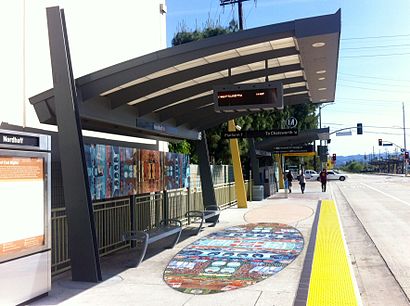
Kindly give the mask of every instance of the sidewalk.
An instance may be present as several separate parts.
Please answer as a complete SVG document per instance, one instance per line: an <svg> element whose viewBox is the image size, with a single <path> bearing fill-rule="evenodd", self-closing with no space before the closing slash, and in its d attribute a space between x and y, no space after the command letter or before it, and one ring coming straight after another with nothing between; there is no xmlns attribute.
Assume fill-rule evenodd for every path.
<svg viewBox="0 0 410 306"><path fill-rule="evenodd" d="M52 282L52 289L48 296L34 302L30 305L141 305L145 306L160 305L180 306L185 305L245 305L293 305L298 286L315 211L318 200L331 198L330 192L322 193L318 182L307 182L305 194L301 194L298 184L294 184L293 192L286 197L282 190L270 198L262 201L248 202L248 209L231 208L222 211L219 223L214 227L205 228L198 236L186 236L172 249L163 249L154 245L147 254L146 259L136 268L128 268L136 255L134 250L127 250L102 258L103 283L95 284L76 282L72 282L68 273L59 276ZM163 273L166 266L176 253L196 240L213 232L230 226L258 222L283 223L296 227L303 234L305 243L304 249L297 259L283 270L269 278L254 285L244 288L221 293L205 295L195 295L182 293L169 287L163 280Z"/></svg>

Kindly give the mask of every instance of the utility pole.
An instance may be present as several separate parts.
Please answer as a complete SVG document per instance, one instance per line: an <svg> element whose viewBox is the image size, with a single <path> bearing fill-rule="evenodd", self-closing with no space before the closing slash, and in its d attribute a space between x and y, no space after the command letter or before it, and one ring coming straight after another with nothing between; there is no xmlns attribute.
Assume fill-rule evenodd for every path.
<svg viewBox="0 0 410 306"><path fill-rule="evenodd" d="M220 6L231 5L238 3L238 10L239 28L241 30L243 30L243 17L242 2L248 1L250 0L220 0Z"/></svg>
<svg viewBox="0 0 410 306"><path fill-rule="evenodd" d="M239 147L238 143L238 139L230 139L230 145L232 161L234 169L235 184L235 188L237 196L237 202L238 208L247 208L247 203L246 192L243 177L241 165ZM220 5L225 7L225 5L238 3L239 27L240 30L244 30L243 29L242 2L247 0L220 0ZM228 131L236 131L236 125L234 119L228 121ZM254 174L255 176L260 174Z"/></svg>
<svg viewBox="0 0 410 306"><path fill-rule="evenodd" d="M403 118L403 129L404 141L403 164L403 172L407 177L407 164L406 157L405 159L407 149L406 146L406 134L405 117L405 111L404 102L402 102Z"/></svg>

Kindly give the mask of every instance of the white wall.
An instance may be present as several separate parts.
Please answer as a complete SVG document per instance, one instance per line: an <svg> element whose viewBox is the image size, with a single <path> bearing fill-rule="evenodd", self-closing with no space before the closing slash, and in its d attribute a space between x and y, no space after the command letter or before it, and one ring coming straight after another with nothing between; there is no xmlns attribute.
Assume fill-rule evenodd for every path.
<svg viewBox="0 0 410 306"><path fill-rule="evenodd" d="M23 104L26 110L26 126L47 129L51 128L47 125L41 125L28 98L52 87L52 80L48 41L46 14L46 7L59 5L65 12L74 76L78 77L95 71L166 47L166 14L161 14L158 6L166 0L123 0L119 1L99 0L43 0L7 0L0 3L0 32L1 46L0 61L1 73L0 120L11 124L24 125L23 111Z"/></svg>

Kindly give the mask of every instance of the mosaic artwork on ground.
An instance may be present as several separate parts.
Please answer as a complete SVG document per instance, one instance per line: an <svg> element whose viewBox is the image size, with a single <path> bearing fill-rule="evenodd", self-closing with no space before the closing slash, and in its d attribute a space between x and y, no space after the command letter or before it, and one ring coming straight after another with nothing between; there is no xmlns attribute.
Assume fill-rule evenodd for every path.
<svg viewBox="0 0 410 306"><path fill-rule="evenodd" d="M285 224L273 223L258 223L231 227L211 234L196 241L179 252L170 262L164 272L164 280L171 287L181 292L193 294L207 294L223 292L249 286L261 281L275 274L283 269L295 259L303 249L304 245L303 235L295 228Z"/></svg>

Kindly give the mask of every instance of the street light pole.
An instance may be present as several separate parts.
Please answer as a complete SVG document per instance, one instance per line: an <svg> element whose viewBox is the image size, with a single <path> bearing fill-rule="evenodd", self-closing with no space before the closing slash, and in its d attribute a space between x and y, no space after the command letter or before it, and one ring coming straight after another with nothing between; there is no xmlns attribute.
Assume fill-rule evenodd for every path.
<svg viewBox="0 0 410 306"><path fill-rule="evenodd" d="M403 167L405 176L407 176L407 164L406 157L405 159L407 149L406 146L406 134L405 117L405 111L404 102L402 102L403 118L403 126L404 144L404 150L403 163Z"/></svg>

